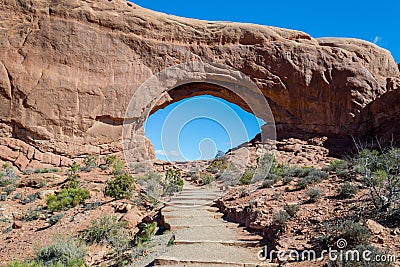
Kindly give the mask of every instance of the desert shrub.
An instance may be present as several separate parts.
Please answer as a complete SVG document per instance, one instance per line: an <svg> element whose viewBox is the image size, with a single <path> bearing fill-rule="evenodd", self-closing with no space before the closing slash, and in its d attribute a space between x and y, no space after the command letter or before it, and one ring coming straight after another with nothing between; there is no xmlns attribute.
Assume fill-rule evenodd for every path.
<svg viewBox="0 0 400 267"><path fill-rule="evenodd" d="M271 180L275 182L273 183L277 183L281 178L281 177L275 174L271 173L270 173L266 176L265 180Z"/></svg>
<svg viewBox="0 0 400 267"><path fill-rule="evenodd" d="M225 152L224 152L220 150L218 150L217 155L216 153L215 159L221 159L225 156Z"/></svg>
<svg viewBox="0 0 400 267"><path fill-rule="evenodd" d="M317 202L322 196L322 191L318 188L312 188L307 191L307 196L309 197L309 201L312 202Z"/></svg>
<svg viewBox="0 0 400 267"><path fill-rule="evenodd" d="M21 199L22 197L22 193L16 193L13 197L12 199L15 200Z"/></svg>
<svg viewBox="0 0 400 267"><path fill-rule="evenodd" d="M61 262L51 263L46 265L42 262L38 262L33 260L29 260L21 261L15 260L15 261L8 263L3 266L8 267L64 267L64 266ZM77 266L77 265L73 267L83 267L84 265ZM73 266L69 266L67 267L71 267Z"/></svg>
<svg viewBox="0 0 400 267"><path fill-rule="evenodd" d="M35 172L33 171L35 170L30 169L26 169L22 171L22 174L25 175L29 175Z"/></svg>
<svg viewBox="0 0 400 267"><path fill-rule="evenodd" d="M182 173L178 170L168 169L165 174L165 176L162 184L164 189L164 194L162 195L171 195L175 193L176 192L182 191L184 183L183 179L182 178Z"/></svg>
<svg viewBox="0 0 400 267"><path fill-rule="evenodd" d="M240 184L240 181L239 181L242 174L242 172L235 166L231 164L227 166L227 167L224 171L216 175L216 178L220 181L226 186L232 186Z"/></svg>
<svg viewBox="0 0 400 267"><path fill-rule="evenodd" d="M0 196L0 201L4 201L7 200L8 196L8 194L6 193L1 193Z"/></svg>
<svg viewBox="0 0 400 267"><path fill-rule="evenodd" d="M281 178L285 177L288 173L289 167L287 165L279 163L280 164L273 164L270 170L270 174L274 174Z"/></svg>
<svg viewBox="0 0 400 267"><path fill-rule="evenodd" d="M346 240L350 246L354 246L363 244L367 244L370 241L371 237L371 233L367 227L362 225L358 222L354 222L349 220L347 220L335 227L335 231L337 238L342 238Z"/></svg>
<svg viewBox="0 0 400 267"><path fill-rule="evenodd" d="M67 169L67 175L73 175L78 173L81 169L80 165L74 161L71 166Z"/></svg>
<svg viewBox="0 0 400 267"><path fill-rule="evenodd" d="M145 173L149 170L148 169L145 163L141 162L136 162L138 163L133 163L129 164L130 169L134 174Z"/></svg>
<svg viewBox="0 0 400 267"><path fill-rule="evenodd" d="M300 212L300 205L296 204L289 204L284 206L284 209L290 217L294 217L299 210Z"/></svg>
<svg viewBox="0 0 400 267"><path fill-rule="evenodd" d="M373 151L365 149L361 151L358 156L354 159L353 170L357 173L362 175L362 182L369 190L369 198L376 210L380 212L383 212L390 217L393 213L400 208L400 148L392 148L384 152Z"/></svg>
<svg viewBox="0 0 400 267"><path fill-rule="evenodd" d="M340 187L340 191L339 196L343 198L353 198L356 194L357 196L358 191L358 187L348 182L344 182Z"/></svg>
<svg viewBox="0 0 400 267"><path fill-rule="evenodd" d="M151 223L149 223L145 224L139 233L135 238L135 244L136 246L140 246L147 242L151 240L151 238L156 232L157 227L157 223L155 222Z"/></svg>
<svg viewBox="0 0 400 267"><path fill-rule="evenodd" d="M276 164L276 161L274 155L270 154L264 154L257 159L257 167L255 170L253 177L252 183L264 180L266 179L268 174L269 174L272 167L272 166Z"/></svg>
<svg viewBox="0 0 400 267"><path fill-rule="evenodd" d="M323 171L312 168L304 168L304 173L300 173L300 177L301 177L297 182L297 187L301 188L299 189L304 189L311 185L322 182L322 180L323 180L329 177L329 174Z"/></svg>
<svg viewBox="0 0 400 267"><path fill-rule="evenodd" d="M285 176L283 179L283 185L288 185L289 184L294 180L293 176Z"/></svg>
<svg viewBox="0 0 400 267"><path fill-rule="evenodd" d="M12 167L5 165L3 170L0 173L0 187L11 186L16 187L17 181L18 181L18 177Z"/></svg>
<svg viewBox="0 0 400 267"><path fill-rule="evenodd" d="M80 176L77 174L70 174L67 178L67 179L64 185L64 188L78 188L81 183Z"/></svg>
<svg viewBox="0 0 400 267"><path fill-rule="evenodd" d="M48 221L50 225L54 225L60 221L64 216L64 213L57 213L59 214L54 214L54 215L50 217Z"/></svg>
<svg viewBox="0 0 400 267"><path fill-rule="evenodd" d="M118 158L116 158L114 162L113 162L111 166L112 168L112 174L115 176L121 175L125 173L125 163L122 159Z"/></svg>
<svg viewBox="0 0 400 267"><path fill-rule="evenodd" d="M113 198L118 200L121 199L127 199L131 198L135 190L134 181L133 177L131 175L127 174L120 174L114 177L114 178L107 181L107 185L104 190L104 194L105 196L109 196Z"/></svg>
<svg viewBox="0 0 400 267"><path fill-rule="evenodd" d="M117 159L116 155L107 155L105 158L106 165L108 165L110 167L115 163Z"/></svg>
<svg viewBox="0 0 400 267"><path fill-rule="evenodd" d="M27 195L27 197L22 199L21 202L21 203L25 205L26 204L35 202L38 198L38 196L35 192L35 194L31 194Z"/></svg>
<svg viewBox="0 0 400 267"><path fill-rule="evenodd" d="M301 175L303 172L303 168L299 167L295 166L297 167L290 167L288 170L287 176L288 174L288 176L297 177L301 177L300 173Z"/></svg>
<svg viewBox="0 0 400 267"><path fill-rule="evenodd" d="M202 174L201 177L203 184L207 185L210 184L215 181L215 177L213 175L209 174Z"/></svg>
<svg viewBox="0 0 400 267"><path fill-rule="evenodd" d="M247 168L249 169L246 169L244 173L242 175L239 180L242 185L250 185L252 181L255 171L255 170L251 168Z"/></svg>
<svg viewBox="0 0 400 267"><path fill-rule="evenodd" d="M341 160L336 159L331 161L330 162L329 166L325 167L322 169L323 171L334 172L339 176L346 176L348 173L349 163L343 160Z"/></svg>
<svg viewBox="0 0 400 267"><path fill-rule="evenodd" d="M270 179L265 179L262 183L262 188L272 188L275 183L275 181Z"/></svg>
<svg viewBox="0 0 400 267"><path fill-rule="evenodd" d="M282 197L282 193L280 192L274 192L273 197L275 200L279 201Z"/></svg>
<svg viewBox="0 0 400 267"><path fill-rule="evenodd" d="M108 244L110 245L119 252L122 252L128 250L131 239L130 231L127 230L125 222L118 221L116 217L103 216L98 219L93 220L90 227L83 232L83 239L89 244L95 244L93 243L102 244Z"/></svg>
<svg viewBox="0 0 400 267"><path fill-rule="evenodd" d="M198 171L190 171L186 174L191 180L191 181L195 182L196 181L199 179Z"/></svg>
<svg viewBox="0 0 400 267"><path fill-rule="evenodd" d="M56 195L51 195L47 197L46 201L48 209L52 211L59 211L66 210L70 208L74 207L81 203L82 203L87 199L89 199L89 192L87 189L77 188L71 188L67 189L62 189L62 191Z"/></svg>
<svg viewBox="0 0 400 267"><path fill-rule="evenodd" d="M11 184L9 185L2 190L7 194L7 196L14 192L16 190L16 186L15 184Z"/></svg>
<svg viewBox="0 0 400 267"><path fill-rule="evenodd" d="M142 186L146 192L148 196L149 196L155 199L159 198L163 193L163 188L161 184L162 180L163 179L161 175L155 172L150 172L142 176L140 176L135 178L138 184Z"/></svg>
<svg viewBox="0 0 400 267"><path fill-rule="evenodd" d="M37 220L41 217L40 216L44 211L42 206L31 206L24 212L22 220L25 221L32 221Z"/></svg>
<svg viewBox="0 0 400 267"><path fill-rule="evenodd" d="M223 159L219 158L220 159L214 159L207 168L208 171L214 174L216 174L224 170L228 167L226 163L225 163Z"/></svg>
<svg viewBox="0 0 400 267"><path fill-rule="evenodd" d="M98 156L92 155L86 155L83 162L84 163L84 167L82 169L83 171L90 172L90 171L98 166L97 162L98 160Z"/></svg>
<svg viewBox="0 0 400 267"><path fill-rule="evenodd" d="M47 180L40 180L38 184L39 189L40 188L43 188L47 186Z"/></svg>
<svg viewBox="0 0 400 267"><path fill-rule="evenodd" d="M246 188L242 187L240 191L240 197L245 197L250 195L249 190Z"/></svg>
<svg viewBox="0 0 400 267"><path fill-rule="evenodd" d="M367 267L387 267L394 266L395 257L387 251L381 250L374 246L370 245L357 245L354 249L350 250L346 250L333 254L333 259L329 260L327 264L328 267ZM369 253L367 257L362 256L367 250ZM382 256L385 256L387 260L383 260ZM342 256L341 258L340 253Z"/></svg>
<svg viewBox="0 0 400 267"><path fill-rule="evenodd" d="M286 227L287 221L288 221L290 217L288 213L284 210L281 210L279 211L273 215L272 221L272 225L275 227L276 227L281 230L284 230Z"/></svg>
<svg viewBox="0 0 400 267"><path fill-rule="evenodd" d="M86 254L86 249L84 244L78 240L74 239L70 237L58 237L52 245L39 249L36 253L36 261L42 262L46 265L60 263L64 266L84 266L84 257Z"/></svg>

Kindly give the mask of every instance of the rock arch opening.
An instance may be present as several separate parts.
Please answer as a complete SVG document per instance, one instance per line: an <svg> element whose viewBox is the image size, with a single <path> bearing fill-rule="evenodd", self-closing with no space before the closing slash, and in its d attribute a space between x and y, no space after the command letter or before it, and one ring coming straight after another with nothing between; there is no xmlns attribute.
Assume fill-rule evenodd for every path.
<svg viewBox="0 0 400 267"><path fill-rule="evenodd" d="M251 113L251 109L242 99L225 88L215 85L204 83L191 83L175 88L168 92L169 101L161 104L154 108L145 123L145 136L150 140L154 147L154 154L157 159L168 161L179 161L208 160L214 158L218 154L224 153L242 144L251 140L260 133L265 122Z"/></svg>

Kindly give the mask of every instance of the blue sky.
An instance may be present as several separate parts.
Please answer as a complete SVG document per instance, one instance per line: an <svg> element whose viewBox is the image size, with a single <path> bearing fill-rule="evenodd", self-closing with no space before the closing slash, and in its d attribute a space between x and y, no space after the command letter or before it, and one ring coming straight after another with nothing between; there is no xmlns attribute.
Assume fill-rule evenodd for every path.
<svg viewBox="0 0 400 267"><path fill-rule="evenodd" d="M399 18L400 6L400 0L362 1L355 0L317 1L313 0L259 1L250 0L246 1L208 0L197 1L169 0L135 0L133 2L143 7L169 14L192 18L216 21L230 21L251 23L293 29L303 31L316 38L321 37L346 37L357 38L369 41L389 50L397 62L400 62L400 22ZM146 125L146 136L150 138L155 148L157 158L165 160L189 160L214 157L216 150L226 150L250 139L259 132L259 121L252 115L242 110L238 107L226 101L207 96L182 101L171 105L164 109L158 111L150 117ZM184 113L200 117L190 121L184 116L179 116L177 111L187 110ZM223 115L213 118L207 118L210 110ZM185 104L188 100L192 106L190 114ZM239 130L233 131L231 125Z"/></svg>
<svg viewBox="0 0 400 267"><path fill-rule="evenodd" d="M400 5L400 0L382 0L378 1L364 0L337 0L333 1L297 0L274 1L262 0L257 1L253 0L242 1L214 0L191 1L183 0L135 0L133 2L143 7L169 14L192 18L219 21L229 21L253 23L299 30L303 31L314 37L352 37L374 42L378 45L391 51L397 62L400 62L400 21L399 17Z"/></svg>
<svg viewBox="0 0 400 267"><path fill-rule="evenodd" d="M207 95L203 95L182 100L167 106L166 108L159 110L150 116L146 122L145 127L146 136L150 139L155 149L155 154L158 159L172 161L182 161L214 158L218 150L226 151L231 148L239 145L253 138L256 134L260 132L260 127L265 123L261 119L257 119L254 115L243 110L241 108L222 99Z"/></svg>

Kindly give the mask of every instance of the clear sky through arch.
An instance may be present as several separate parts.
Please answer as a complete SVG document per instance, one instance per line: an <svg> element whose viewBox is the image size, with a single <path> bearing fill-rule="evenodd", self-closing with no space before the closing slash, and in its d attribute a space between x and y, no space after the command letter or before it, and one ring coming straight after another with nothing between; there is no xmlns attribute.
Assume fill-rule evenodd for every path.
<svg viewBox="0 0 400 267"><path fill-rule="evenodd" d="M223 99L207 95L198 96L187 98L169 105L163 109L158 110L147 119L145 123L145 134L153 144L156 156L159 159L169 161L185 161L205 159L213 159L219 150L224 152L252 139L261 131L261 126L265 124L263 120L256 117L252 114L243 110L238 106Z"/></svg>

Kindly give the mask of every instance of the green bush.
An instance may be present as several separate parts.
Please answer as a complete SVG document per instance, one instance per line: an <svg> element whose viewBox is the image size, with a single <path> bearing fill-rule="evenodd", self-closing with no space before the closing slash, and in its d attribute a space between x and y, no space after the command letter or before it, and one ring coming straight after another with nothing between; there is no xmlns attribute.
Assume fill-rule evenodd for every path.
<svg viewBox="0 0 400 267"><path fill-rule="evenodd" d="M242 187L240 193L240 197L243 198L241 197L246 197L250 195L249 190L246 188Z"/></svg>
<svg viewBox="0 0 400 267"><path fill-rule="evenodd" d="M130 199L132 196L135 190L134 180L132 176L128 174L121 174L119 175L118 175L112 179L107 181L107 186L106 186L104 191L104 195L112 197L117 200L122 199Z"/></svg>
<svg viewBox="0 0 400 267"><path fill-rule="evenodd" d="M65 267L65 265L60 262L52 263L46 265L42 262L32 261L34 260L29 260L21 261L15 260L15 261L8 263L3 266L8 267ZM75 263L72 263L68 266L66 267L84 267L84 265L82 261L82 265L75 265Z"/></svg>
<svg viewBox="0 0 400 267"><path fill-rule="evenodd" d="M292 176L285 176L283 180L283 185L287 185L291 183L294 179Z"/></svg>
<svg viewBox="0 0 400 267"><path fill-rule="evenodd" d="M70 175L77 174L81 169L80 165L78 164L74 161L72 165L67 169L67 174Z"/></svg>
<svg viewBox="0 0 400 267"><path fill-rule="evenodd" d="M120 159L121 158L116 158L114 162L113 162L111 166L112 166L112 173L114 176L118 176L124 174L125 172L125 164L124 160Z"/></svg>
<svg viewBox="0 0 400 267"><path fill-rule="evenodd" d="M107 164L110 168L117 160L117 159L116 155L107 155L105 158L106 166Z"/></svg>
<svg viewBox="0 0 400 267"><path fill-rule="evenodd" d="M369 190L369 198L377 212L382 212L390 218L393 213L400 208L400 148L392 148L384 152L373 151L365 149L360 152L358 156L354 159L353 166L353 170L357 173L362 175L363 183Z"/></svg>
<svg viewBox="0 0 400 267"><path fill-rule="evenodd" d="M307 196L309 197L309 201L312 202L317 202L322 196L322 191L318 188L312 188L307 191Z"/></svg>
<svg viewBox="0 0 400 267"><path fill-rule="evenodd" d="M18 180L18 177L12 167L5 165L3 170L0 173L0 187L10 186L15 187Z"/></svg>
<svg viewBox="0 0 400 267"><path fill-rule="evenodd" d="M201 177L203 184L207 185L210 184L215 181L215 177L213 175L207 174L202 174Z"/></svg>
<svg viewBox="0 0 400 267"><path fill-rule="evenodd" d="M155 172L149 172L143 176L139 176L135 178L137 183L143 187L147 195L155 200L159 198L163 193L162 181L163 177L159 174Z"/></svg>
<svg viewBox="0 0 400 267"><path fill-rule="evenodd" d="M26 221L32 221L37 220L41 217L39 216L44 213L43 208L42 206L31 206L24 212L23 219L21 220Z"/></svg>
<svg viewBox="0 0 400 267"><path fill-rule="evenodd" d="M82 169L83 171L90 172L90 171L98 166L97 162L98 160L98 156L90 155L86 155L84 159L84 167Z"/></svg>
<svg viewBox="0 0 400 267"><path fill-rule="evenodd" d="M346 176L348 173L349 164L345 161L336 159L331 161L329 166L323 168L323 171L334 172L339 176Z"/></svg>
<svg viewBox="0 0 400 267"><path fill-rule="evenodd" d="M126 227L126 223L124 222L118 221L116 217L103 216L98 219L93 220L91 226L83 232L83 239L89 244L95 244L93 243L101 244L108 244L112 246L116 251L116 252L121 253L129 249L130 247L131 236L129 231Z"/></svg>
<svg viewBox="0 0 400 267"><path fill-rule="evenodd" d="M62 191L56 195L49 195L46 201L48 209L52 211L60 211L69 209L74 207L83 202L90 197L89 192L88 190L79 188L71 188L67 189L62 189Z"/></svg>
<svg viewBox="0 0 400 267"><path fill-rule="evenodd" d="M358 245L352 250L345 250L340 252L332 255L336 260L331 259L326 266L331 267L367 267L365 266L372 267L390 267L395 265L396 260L394 256L387 251L381 250L374 246L370 245ZM382 259L382 256L386 256L388 260L384 261L380 260L379 261L376 259ZM363 257L363 254L367 251L371 253L368 254L368 258ZM343 255L351 255L349 256L340 257L340 253ZM355 254L354 258L350 256ZM393 257L390 260L389 257ZM354 254L352 253L357 252Z"/></svg>
<svg viewBox="0 0 400 267"><path fill-rule="evenodd" d="M296 204L287 204L289 205L285 205L284 209L290 217L294 217L299 210L300 212L300 205Z"/></svg>
<svg viewBox="0 0 400 267"><path fill-rule="evenodd" d="M139 162L135 163L128 164L130 169L134 174L145 173L149 170L148 169L145 163Z"/></svg>
<svg viewBox="0 0 400 267"><path fill-rule="evenodd" d="M272 188L274 186L275 182L276 181L269 179L265 179L267 180L264 180L262 184L262 188Z"/></svg>
<svg viewBox="0 0 400 267"><path fill-rule="evenodd" d="M56 214L50 217L48 222L49 222L50 225L54 225L60 221L64 216L64 213L60 213Z"/></svg>
<svg viewBox="0 0 400 267"><path fill-rule="evenodd" d="M78 188L81 183L80 178L80 176L76 173L74 174L72 174L68 175L67 179L64 185L64 188L74 188L74 189Z"/></svg>
<svg viewBox="0 0 400 267"><path fill-rule="evenodd" d="M364 244L368 244L371 238L371 233L367 227L362 225L358 222L354 222L352 221L348 220L338 225L335 230L337 238L342 238L346 240L350 246L355 246Z"/></svg>
<svg viewBox="0 0 400 267"><path fill-rule="evenodd" d="M40 180L38 184L39 189L40 188L43 188L47 186L47 181L45 180Z"/></svg>
<svg viewBox="0 0 400 267"><path fill-rule="evenodd" d="M192 180L190 181L196 182L199 178L198 171L188 171L186 175Z"/></svg>
<svg viewBox="0 0 400 267"><path fill-rule="evenodd" d="M164 191L163 195L171 195L175 193L176 192L182 191L184 183L183 179L180 177L182 177L182 173L178 170L168 169L165 174L165 177L162 184L164 189Z"/></svg>
<svg viewBox="0 0 400 267"><path fill-rule="evenodd" d="M224 170L228 167L226 163L225 163L223 159L214 159L207 168L207 170L214 174L216 174Z"/></svg>
<svg viewBox="0 0 400 267"><path fill-rule="evenodd" d="M157 227L157 223L156 222L152 222L154 223L144 224L144 226L138 235L136 236L135 243L136 246L140 246L147 242L151 240L151 238L156 232Z"/></svg>
<svg viewBox="0 0 400 267"><path fill-rule="evenodd" d="M242 185L250 185L252 181L255 171L255 170L251 168L247 168L249 169L246 169L244 173L242 175L239 180Z"/></svg>
<svg viewBox="0 0 400 267"><path fill-rule="evenodd" d="M357 196L358 190L357 186L350 184L352 183L346 182L340 186L340 191L339 196L343 198L353 198L356 194Z"/></svg>
<svg viewBox="0 0 400 267"><path fill-rule="evenodd" d="M86 254L86 249L84 244L78 240L74 239L70 237L58 237L53 244L47 247L42 248L36 252L36 261L45 263L45 265L61 263L64 266L84 266L84 257Z"/></svg>
<svg viewBox="0 0 400 267"><path fill-rule="evenodd" d="M35 202L38 198L38 194L34 193L36 194L30 194L25 198L21 200L21 203L25 205L26 204Z"/></svg>
<svg viewBox="0 0 400 267"><path fill-rule="evenodd" d="M272 225L276 227L281 230L284 230L286 227L287 221L288 221L290 217L288 213L284 210L280 210L280 211L274 214L272 220Z"/></svg>

